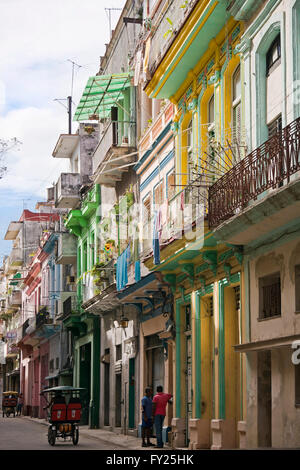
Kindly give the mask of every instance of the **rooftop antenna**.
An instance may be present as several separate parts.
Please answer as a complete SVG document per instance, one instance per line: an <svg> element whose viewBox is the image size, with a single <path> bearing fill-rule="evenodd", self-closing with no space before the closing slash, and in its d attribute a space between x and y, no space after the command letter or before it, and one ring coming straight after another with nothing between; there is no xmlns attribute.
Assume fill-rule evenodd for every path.
<svg viewBox="0 0 300 470"><path fill-rule="evenodd" d="M72 135L72 98L73 94L74 76L74 69L76 65L79 68L83 67L70 59L66 60L72 63L72 70L71 89L71 95L66 98L68 99L54 99L54 101L58 101L61 104L67 109L68 115L68 133ZM66 106L61 102L63 101L67 101L68 105Z"/></svg>
<svg viewBox="0 0 300 470"><path fill-rule="evenodd" d="M112 35L111 22L111 11L114 10L122 10L122 8L104 8L106 9L104 10L109 12L109 35L110 39Z"/></svg>

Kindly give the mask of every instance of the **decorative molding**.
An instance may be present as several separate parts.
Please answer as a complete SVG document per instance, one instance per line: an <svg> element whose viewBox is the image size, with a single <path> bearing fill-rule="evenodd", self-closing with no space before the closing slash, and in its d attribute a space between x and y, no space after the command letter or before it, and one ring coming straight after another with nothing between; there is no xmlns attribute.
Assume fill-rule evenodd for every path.
<svg viewBox="0 0 300 470"><path fill-rule="evenodd" d="M217 273L217 251L213 250L209 251L204 251L202 254L202 256L203 260L207 262L209 266L209 268L213 273L215 276Z"/></svg>

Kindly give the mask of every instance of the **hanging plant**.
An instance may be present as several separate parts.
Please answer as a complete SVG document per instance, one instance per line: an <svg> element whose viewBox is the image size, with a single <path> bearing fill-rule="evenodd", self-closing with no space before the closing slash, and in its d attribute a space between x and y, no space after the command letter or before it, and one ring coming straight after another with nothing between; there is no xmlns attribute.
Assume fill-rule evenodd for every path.
<svg viewBox="0 0 300 470"><path fill-rule="evenodd" d="M171 26L164 34L163 36L166 40L167 38L171 33L171 36L174 32L173 23L171 19L167 17L166 19L170 25Z"/></svg>

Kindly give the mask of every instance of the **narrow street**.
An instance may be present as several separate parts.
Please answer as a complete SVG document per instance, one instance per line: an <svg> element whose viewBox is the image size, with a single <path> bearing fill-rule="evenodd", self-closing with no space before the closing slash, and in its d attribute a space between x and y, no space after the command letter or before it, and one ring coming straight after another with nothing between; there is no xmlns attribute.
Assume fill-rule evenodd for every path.
<svg viewBox="0 0 300 470"><path fill-rule="evenodd" d="M124 450L123 446L110 445L99 438L96 439L80 435L78 445L74 446L71 441L57 440L56 444L53 447L48 444L47 437L47 426L21 417L8 417L3 418L1 414L0 421L0 450L76 450L83 450L87 451L92 450Z"/></svg>

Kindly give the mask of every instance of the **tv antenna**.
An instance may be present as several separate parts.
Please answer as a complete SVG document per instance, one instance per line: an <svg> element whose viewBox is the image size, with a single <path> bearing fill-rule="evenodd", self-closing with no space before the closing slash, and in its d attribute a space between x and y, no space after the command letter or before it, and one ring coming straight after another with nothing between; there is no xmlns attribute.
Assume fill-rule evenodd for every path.
<svg viewBox="0 0 300 470"><path fill-rule="evenodd" d="M63 106L67 109L68 115L68 133L72 135L72 102L74 79L74 70L75 66L79 68L83 66L76 63L72 60L68 59L66 60L72 63L72 70L71 89L71 95L66 98L67 99L54 99L54 101L57 101ZM67 100L68 104L66 107L62 102Z"/></svg>
<svg viewBox="0 0 300 470"><path fill-rule="evenodd" d="M111 23L111 11L120 10L122 10L122 8L105 8L105 11L108 11L109 13L108 17L109 21L109 36L111 39L112 34Z"/></svg>

